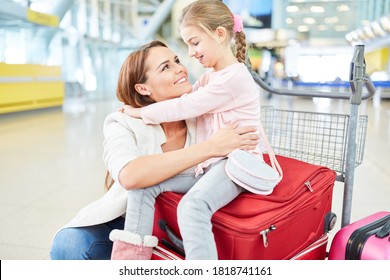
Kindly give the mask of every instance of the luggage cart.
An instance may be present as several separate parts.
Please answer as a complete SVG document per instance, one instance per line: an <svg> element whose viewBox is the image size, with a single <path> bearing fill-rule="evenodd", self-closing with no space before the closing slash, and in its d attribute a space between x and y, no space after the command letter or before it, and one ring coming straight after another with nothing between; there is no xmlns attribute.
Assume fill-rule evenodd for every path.
<svg viewBox="0 0 390 280"><path fill-rule="evenodd" d="M311 92L274 89L264 82L250 67L249 60L248 65L254 79L261 87L272 94L305 97L321 97L339 99L350 99L350 115L284 110L267 107L262 107L262 123L275 153L311 163L325 166L337 172L337 181L344 183L344 188L341 226L344 227L350 223L351 207L355 168L362 163L364 153L365 141L367 130L368 117L357 113L362 100L370 99L375 93L375 89L369 77L365 72L364 45L356 45L354 51L350 71L350 81L351 93L317 92ZM368 94L362 95L364 85Z"/></svg>

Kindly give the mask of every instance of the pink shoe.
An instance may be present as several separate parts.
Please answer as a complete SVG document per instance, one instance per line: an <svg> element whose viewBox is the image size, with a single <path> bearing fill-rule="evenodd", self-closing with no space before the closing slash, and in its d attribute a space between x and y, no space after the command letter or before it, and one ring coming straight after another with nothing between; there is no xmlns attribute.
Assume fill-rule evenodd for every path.
<svg viewBox="0 0 390 280"><path fill-rule="evenodd" d="M113 245L111 257L112 260L150 260L152 255L153 247L157 246L158 240L155 236L145 236L143 242L140 235L129 232L122 230L112 230L109 236L110 240L114 242Z"/></svg>

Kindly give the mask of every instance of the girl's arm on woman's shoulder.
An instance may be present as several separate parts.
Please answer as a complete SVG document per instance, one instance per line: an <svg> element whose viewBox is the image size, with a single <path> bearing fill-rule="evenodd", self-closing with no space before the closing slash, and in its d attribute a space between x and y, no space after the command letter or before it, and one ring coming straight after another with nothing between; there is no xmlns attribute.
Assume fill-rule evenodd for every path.
<svg viewBox="0 0 390 280"><path fill-rule="evenodd" d="M232 99L229 93L228 95L223 86L208 86L199 88L197 91L182 95L181 97L158 102L144 107L140 109L140 115L145 124L157 124L194 118L198 117L206 113L209 113L227 104L231 104Z"/></svg>
<svg viewBox="0 0 390 280"><path fill-rule="evenodd" d="M228 84L229 78L222 76L209 83L203 85L199 85L194 92L184 94L180 97L162 101L146 106L140 109L140 115L145 124L159 124L165 122L169 122L194 118L198 117L206 113L211 113L229 110L235 107L234 98Z"/></svg>

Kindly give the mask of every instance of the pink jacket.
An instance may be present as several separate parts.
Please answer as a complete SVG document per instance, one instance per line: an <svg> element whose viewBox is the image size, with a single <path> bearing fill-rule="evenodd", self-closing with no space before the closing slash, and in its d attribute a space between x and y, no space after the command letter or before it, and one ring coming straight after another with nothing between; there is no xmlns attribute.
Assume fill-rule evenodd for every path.
<svg viewBox="0 0 390 280"><path fill-rule="evenodd" d="M221 128L238 121L239 126L254 126L259 127L260 123L260 110L259 89L246 67L243 63L236 63L218 71L211 69L204 73L194 85L191 93L184 94L178 98L155 103L151 105L141 108L141 117L146 124L159 124L163 122L167 122L193 118L197 117L197 132L196 141L201 142L207 140ZM217 161L221 158L213 158L203 163L198 166L197 174L201 173L203 168L205 168L212 163ZM259 152L259 148L256 152L255 153Z"/></svg>

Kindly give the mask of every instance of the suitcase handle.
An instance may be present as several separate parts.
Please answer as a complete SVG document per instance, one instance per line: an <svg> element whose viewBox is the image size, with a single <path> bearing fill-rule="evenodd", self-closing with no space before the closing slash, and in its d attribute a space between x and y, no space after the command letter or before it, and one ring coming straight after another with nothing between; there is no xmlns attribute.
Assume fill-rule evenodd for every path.
<svg viewBox="0 0 390 280"><path fill-rule="evenodd" d="M386 224L382 226L380 230L375 234L376 236L377 237L382 239L383 238L389 235L390 233L390 217L389 215L389 219Z"/></svg>
<svg viewBox="0 0 390 280"><path fill-rule="evenodd" d="M174 252L175 252L184 258L185 258L185 254L184 251L183 251L174 245L172 244L168 241L164 239L162 239L161 242L162 246L163 245Z"/></svg>
<svg viewBox="0 0 390 280"><path fill-rule="evenodd" d="M170 241L177 247L184 252L184 250L183 241L169 228L168 224L165 220L161 219L158 222L159 227L166 233Z"/></svg>

